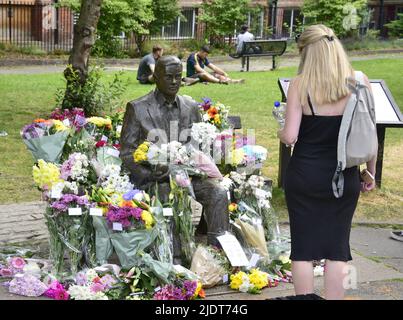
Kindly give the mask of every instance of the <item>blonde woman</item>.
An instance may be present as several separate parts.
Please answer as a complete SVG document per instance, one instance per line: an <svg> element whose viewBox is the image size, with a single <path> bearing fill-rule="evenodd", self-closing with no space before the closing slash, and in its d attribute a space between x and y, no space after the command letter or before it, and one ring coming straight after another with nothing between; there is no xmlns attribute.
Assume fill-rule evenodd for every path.
<svg viewBox="0 0 403 320"><path fill-rule="evenodd" d="M354 77L354 71L340 42L332 30L323 25L308 26L297 39L301 58L298 75L291 83L288 93L285 127L277 133L282 142L289 145L295 145L285 178L285 194L290 218L292 271L296 294L314 293L312 260L326 259L325 276L325 299L342 299L344 295L343 281L347 271L347 261L352 260L349 243L351 223L360 193L360 184L359 171L357 167L344 170L345 186L344 195L339 199L334 197L332 189L332 178L336 168L338 135L343 113L350 95L346 82L347 78ZM367 164L367 169L375 176L375 158ZM367 184L363 187L368 191L374 189L374 184ZM365 75L366 84L370 87L370 83Z"/></svg>

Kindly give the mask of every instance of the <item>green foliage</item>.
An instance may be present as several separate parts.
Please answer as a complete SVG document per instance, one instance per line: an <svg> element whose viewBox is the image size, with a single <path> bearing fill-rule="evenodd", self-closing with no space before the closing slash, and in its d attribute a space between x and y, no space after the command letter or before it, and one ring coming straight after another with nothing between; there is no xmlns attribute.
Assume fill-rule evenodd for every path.
<svg viewBox="0 0 403 320"><path fill-rule="evenodd" d="M367 5L367 0L305 0L302 9L302 11L305 17L305 25L319 24L323 24L333 29L338 36L341 37L351 36L355 31L359 25Z"/></svg>
<svg viewBox="0 0 403 320"><path fill-rule="evenodd" d="M199 21L207 23L207 36L212 40L213 44L219 42L223 42L224 37L233 34L235 30L245 22L247 13L249 12L250 8L249 9L250 1L248 0L203 0L202 7L203 10L202 14L198 17Z"/></svg>
<svg viewBox="0 0 403 320"><path fill-rule="evenodd" d="M397 20L395 20L385 25L388 29L388 34L393 37L403 38L403 13L399 13L398 16Z"/></svg>
<svg viewBox="0 0 403 320"><path fill-rule="evenodd" d="M102 115L105 111L110 113L116 108L121 105L121 96L125 91L127 86L121 78L123 73L121 72L116 73L112 81L108 83L101 82L101 80L104 75L103 69L99 67L93 67L89 72L84 85L81 84L79 75L70 65L67 67L69 71L66 76L67 84L67 89L66 86L57 90L56 95L56 105L61 106L65 109L71 109L77 107L84 109L86 116L91 116Z"/></svg>
<svg viewBox="0 0 403 320"><path fill-rule="evenodd" d="M152 0L152 10L154 18L152 22L148 27L150 34L156 34L160 31L162 27L168 25L174 21L179 16L181 16L181 19L185 18L181 15L181 11L177 0Z"/></svg>

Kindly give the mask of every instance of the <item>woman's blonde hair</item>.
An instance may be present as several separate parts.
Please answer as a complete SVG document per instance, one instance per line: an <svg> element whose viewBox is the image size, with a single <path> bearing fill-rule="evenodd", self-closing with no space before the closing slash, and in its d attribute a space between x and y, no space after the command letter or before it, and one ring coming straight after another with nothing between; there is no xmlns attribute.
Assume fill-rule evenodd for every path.
<svg viewBox="0 0 403 320"><path fill-rule="evenodd" d="M298 72L298 85L300 101L302 105L307 105L308 101L308 93L315 104L320 105L337 101L349 94L349 90L346 84L347 78L353 76L354 72L347 55L341 43L335 34L333 30L320 24L307 27L298 39L298 47L301 55L301 59Z"/></svg>

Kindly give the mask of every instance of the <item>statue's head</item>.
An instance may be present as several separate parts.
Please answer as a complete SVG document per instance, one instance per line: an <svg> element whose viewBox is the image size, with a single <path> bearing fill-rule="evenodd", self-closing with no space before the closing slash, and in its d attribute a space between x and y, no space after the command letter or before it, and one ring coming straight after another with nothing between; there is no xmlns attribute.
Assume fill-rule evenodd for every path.
<svg viewBox="0 0 403 320"><path fill-rule="evenodd" d="M182 69L183 69L181 61L177 57L173 56L163 56L157 60L154 73L154 77L157 88L165 95L170 96L175 96L178 92L181 84L182 74Z"/></svg>

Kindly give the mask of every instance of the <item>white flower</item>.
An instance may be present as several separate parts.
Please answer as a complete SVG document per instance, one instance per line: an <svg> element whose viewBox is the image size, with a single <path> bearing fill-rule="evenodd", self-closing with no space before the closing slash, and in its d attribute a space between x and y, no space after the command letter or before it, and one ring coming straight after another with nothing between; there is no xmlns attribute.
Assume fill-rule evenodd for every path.
<svg viewBox="0 0 403 320"><path fill-rule="evenodd" d="M218 131L216 127L209 123L202 122L198 123L194 123L192 126L191 132L191 136L194 141L198 146L201 145L202 149L210 148L213 143L216 139L218 134Z"/></svg>
<svg viewBox="0 0 403 320"><path fill-rule="evenodd" d="M252 288L252 285L250 284L249 277L245 275L245 276L242 277L242 285L239 287L239 291L246 293Z"/></svg>
<svg viewBox="0 0 403 320"><path fill-rule="evenodd" d="M226 177L225 177L221 180L220 184L225 190L229 191L233 185L234 184L232 180L230 178Z"/></svg>
<svg viewBox="0 0 403 320"><path fill-rule="evenodd" d="M108 297L102 292L98 292L96 293L92 292L89 286L83 286L73 285L69 288L68 292L71 298L71 299L78 300L108 300Z"/></svg>
<svg viewBox="0 0 403 320"><path fill-rule="evenodd" d="M314 269L314 274L315 278L317 276L323 276L324 274L324 268L321 266L316 266Z"/></svg>
<svg viewBox="0 0 403 320"><path fill-rule="evenodd" d="M97 272L93 269L88 269L86 273L86 274L88 281L92 282L94 279L98 277L98 276Z"/></svg>
<svg viewBox="0 0 403 320"><path fill-rule="evenodd" d="M121 167L113 164L110 164L105 166L101 172L100 178L101 182L101 186L106 192L111 193L117 192L118 193L125 193L133 189L133 185L130 182L130 178L126 175L120 175Z"/></svg>

